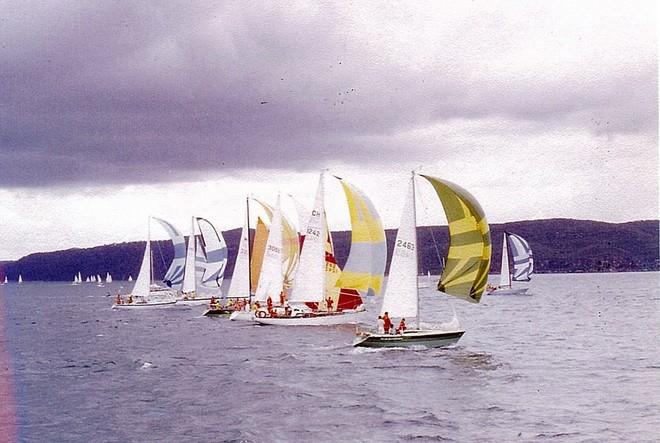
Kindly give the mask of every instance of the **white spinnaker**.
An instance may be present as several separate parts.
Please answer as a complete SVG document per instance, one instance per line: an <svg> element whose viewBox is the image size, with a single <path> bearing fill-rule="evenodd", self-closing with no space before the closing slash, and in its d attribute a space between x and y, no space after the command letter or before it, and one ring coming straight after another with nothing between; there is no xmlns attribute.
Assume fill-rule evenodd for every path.
<svg viewBox="0 0 660 443"><path fill-rule="evenodd" d="M327 235L327 230L325 222L323 176L321 173L314 206L308 221L301 253L292 291L289 297L290 303L319 302L325 298L326 283L325 268L325 246Z"/></svg>
<svg viewBox="0 0 660 443"><path fill-rule="evenodd" d="M195 232L194 227L195 225L193 216L192 229L188 241L185 265L182 291L185 293L190 293L196 291L195 259L196 254L195 249Z"/></svg>
<svg viewBox="0 0 660 443"><path fill-rule="evenodd" d="M255 296L256 301L265 302L270 296L273 301L278 301L283 288L284 278L284 271L282 261L283 248L282 241L282 216L279 195L278 197L275 210L272 220L263 260L258 284Z"/></svg>
<svg viewBox="0 0 660 443"><path fill-rule="evenodd" d="M509 261L507 241L507 236L504 232L503 240L502 257L500 277L500 287L510 287L511 285L510 276Z"/></svg>
<svg viewBox="0 0 660 443"><path fill-rule="evenodd" d="M136 279L132 292L133 296L141 296L146 297L149 295L151 279L151 254L150 239L148 239L146 243L145 249L142 262L139 273Z"/></svg>
<svg viewBox="0 0 660 443"><path fill-rule="evenodd" d="M227 296L229 298L247 298L250 296L249 287L249 259L249 232L247 216L242 229L240 241L234 268Z"/></svg>
<svg viewBox="0 0 660 443"><path fill-rule="evenodd" d="M403 209L400 225L397 232L389 274L381 308L381 316L385 311L391 317L415 318L419 316L418 295L418 282L417 278L418 268L417 245L414 185L412 179Z"/></svg>

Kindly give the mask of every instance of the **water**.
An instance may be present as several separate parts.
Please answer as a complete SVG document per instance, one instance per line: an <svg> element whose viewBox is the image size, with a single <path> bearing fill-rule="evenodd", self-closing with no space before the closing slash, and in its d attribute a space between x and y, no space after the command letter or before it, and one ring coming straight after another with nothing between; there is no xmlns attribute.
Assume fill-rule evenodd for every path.
<svg viewBox="0 0 660 443"><path fill-rule="evenodd" d="M112 298L104 295L124 283L113 283L110 289L90 285L38 284L10 285L0 288L0 364L3 357L2 325L4 321L4 345L12 372L18 440L25 442L228 441L594 441L657 441L660 428L660 286L659 273L536 275L528 296L485 297L479 306L456 300L453 304L467 332L455 348L434 350L372 350L352 348L354 326L305 328L265 327L199 317L203 307L135 311L110 311ZM441 322L451 319L451 305L426 288L422 298L425 320ZM375 319L379 299L367 300Z"/></svg>

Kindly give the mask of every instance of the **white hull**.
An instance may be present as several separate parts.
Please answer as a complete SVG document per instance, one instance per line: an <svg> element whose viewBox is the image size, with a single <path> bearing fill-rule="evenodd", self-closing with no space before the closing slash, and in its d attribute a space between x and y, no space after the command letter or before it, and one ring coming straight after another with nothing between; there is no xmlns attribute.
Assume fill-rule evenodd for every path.
<svg viewBox="0 0 660 443"><path fill-rule="evenodd" d="M310 316L299 317L253 318L257 323L265 325L298 326L319 326L330 325L351 324L355 324L359 322L362 316L365 311L353 312L344 312L339 313L325 314Z"/></svg>
<svg viewBox="0 0 660 443"><path fill-rule="evenodd" d="M179 305L192 306L209 305L211 298L197 298L193 299L189 299L187 300L180 299L176 301L176 304Z"/></svg>
<svg viewBox="0 0 660 443"><path fill-rule="evenodd" d="M457 343L465 331L461 330L448 331L442 330L408 330L401 334L383 334L367 333L359 337L354 341L353 346L358 347L373 347L375 348L396 347L424 346L430 348L444 347Z"/></svg>
<svg viewBox="0 0 660 443"><path fill-rule="evenodd" d="M528 288L498 288L490 292L488 292L488 295L524 295L528 292Z"/></svg>
<svg viewBox="0 0 660 443"><path fill-rule="evenodd" d="M232 321L255 321L254 313L251 311L246 311L242 310L244 311L235 311L230 315L229 319Z"/></svg>
<svg viewBox="0 0 660 443"><path fill-rule="evenodd" d="M141 309L152 308L165 307L173 305L177 302L175 301L164 301L162 302L139 303L135 303L127 304L129 303L119 305L115 304L112 305L112 309Z"/></svg>

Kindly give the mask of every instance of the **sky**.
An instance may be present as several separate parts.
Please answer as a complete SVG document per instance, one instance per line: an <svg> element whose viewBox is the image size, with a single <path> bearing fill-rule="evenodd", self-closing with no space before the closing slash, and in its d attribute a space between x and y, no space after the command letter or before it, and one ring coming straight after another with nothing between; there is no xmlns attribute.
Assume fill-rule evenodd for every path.
<svg viewBox="0 0 660 443"><path fill-rule="evenodd" d="M413 170L450 180L469 190L478 199L491 223L560 217L618 222L658 218L658 86L657 7L654 2L558 1L278 2L99 2L0 0L0 259L17 259L29 253L146 239L148 215L163 217L188 234L191 214L206 217L223 230L242 226L247 193L273 203L278 193L291 194L308 208L312 205L320 170L343 177L370 196L388 229L398 224L408 177ZM331 229L346 229L349 223L339 184L329 177L326 204ZM421 217L430 224L443 224L433 212ZM420 198L434 204L429 186ZM285 198L291 218L294 203Z"/></svg>

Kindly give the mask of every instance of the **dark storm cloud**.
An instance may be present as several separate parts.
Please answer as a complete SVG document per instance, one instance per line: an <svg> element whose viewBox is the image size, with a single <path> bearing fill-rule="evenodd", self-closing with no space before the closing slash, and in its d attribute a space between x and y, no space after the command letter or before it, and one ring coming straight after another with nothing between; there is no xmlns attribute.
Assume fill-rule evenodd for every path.
<svg viewBox="0 0 660 443"><path fill-rule="evenodd" d="M394 49L379 42L395 29L378 32L361 28L344 5L287 3L287 8L257 6L243 8L240 3L191 3L79 2L39 3L18 2L0 7L1 67L0 116L0 186L46 186L60 183L167 181L206 171L227 171L253 167L318 169L320 163L337 159L380 163L415 148L395 136L402 131L456 120L500 119L519 123L528 131L546 131L554 126L577 126L593 132L654 133L657 120L657 61L645 51L627 55L633 60L607 71L565 67L538 75L517 76L515 70L508 74L480 61L480 55L506 54L509 47L526 43L509 34L516 23L503 24L500 16L479 23L500 34L486 39L482 32L472 32L469 18L452 24L452 31L433 43L405 43ZM416 56L417 47L431 62ZM509 61L502 55L501 68L506 68ZM602 41L592 37L594 46Z"/></svg>

